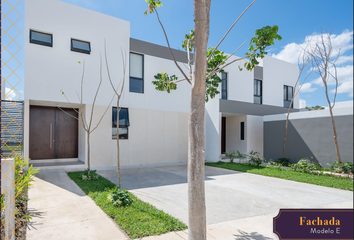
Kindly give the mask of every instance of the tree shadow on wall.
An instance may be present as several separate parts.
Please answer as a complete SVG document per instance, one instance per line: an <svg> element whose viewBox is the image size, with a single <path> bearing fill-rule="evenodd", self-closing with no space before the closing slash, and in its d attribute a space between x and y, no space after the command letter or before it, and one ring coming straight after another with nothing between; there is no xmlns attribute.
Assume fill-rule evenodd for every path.
<svg viewBox="0 0 354 240"><path fill-rule="evenodd" d="M244 231L238 230L239 233L238 234L234 234L235 240L273 240L273 238L271 238L264 236L263 235L256 232L254 232L248 233Z"/></svg>

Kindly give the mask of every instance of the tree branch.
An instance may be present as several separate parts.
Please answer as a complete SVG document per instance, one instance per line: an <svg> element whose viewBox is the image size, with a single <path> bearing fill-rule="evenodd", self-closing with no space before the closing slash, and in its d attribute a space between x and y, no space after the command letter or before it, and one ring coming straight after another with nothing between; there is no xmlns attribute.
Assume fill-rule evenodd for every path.
<svg viewBox="0 0 354 240"><path fill-rule="evenodd" d="M240 19L248 10L257 0L254 0L242 13L236 20L226 33L224 36L217 45L213 51L210 55L207 61L208 63L209 61L213 55L216 50L217 50L220 45L224 40L232 29Z"/></svg>
<svg viewBox="0 0 354 240"><path fill-rule="evenodd" d="M175 64L182 74L190 84L192 84L191 81L184 72L179 65L176 60L172 52L172 49L171 49L169 41L164 27L161 21L160 20L157 9L155 9L155 11L158 21L160 24L162 28L163 32L165 36L168 47L169 50Z"/></svg>

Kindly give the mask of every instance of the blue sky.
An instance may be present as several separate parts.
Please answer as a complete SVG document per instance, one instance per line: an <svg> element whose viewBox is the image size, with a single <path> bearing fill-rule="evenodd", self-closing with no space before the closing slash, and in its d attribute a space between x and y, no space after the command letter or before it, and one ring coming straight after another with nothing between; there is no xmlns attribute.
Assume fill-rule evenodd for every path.
<svg viewBox="0 0 354 240"><path fill-rule="evenodd" d="M323 31L332 31L334 46L342 46L342 57L338 66L340 86L337 101L344 101L353 100L353 0L347 0L335 1L331 0L258 0L242 18L219 48L228 53L233 52L242 42L253 37L255 30L267 25L279 25L279 34L284 38L269 49L269 54L284 60L296 63L294 56L299 54L294 44L303 44L307 36ZM158 24L155 15L143 16L147 6L144 0L106 0L102 1L96 0L61 0L63 1L129 21L131 25L131 37L165 46L166 44L162 31ZM185 33L189 32L194 26L193 17L193 0L162 0L164 6L158 11L168 33L172 48L181 48L181 42ZM213 0L211 10L211 27L209 45L214 47L225 33L233 22L252 1L248 0L237 1L233 0ZM314 73L307 81L299 97L307 101L307 106L326 105L324 89L318 80L318 76ZM15 25L22 30L24 26L23 18ZM22 15L24 1L16 8ZM247 51L246 46L237 53L238 57ZM23 69L21 66L16 73L23 78ZM16 55L23 61L23 50ZM16 88L19 92L23 90L22 82ZM16 42L23 42L23 35ZM8 95L17 98L12 92ZM17 0L7 0L11 2L17 2ZM335 86L330 85L330 90Z"/></svg>

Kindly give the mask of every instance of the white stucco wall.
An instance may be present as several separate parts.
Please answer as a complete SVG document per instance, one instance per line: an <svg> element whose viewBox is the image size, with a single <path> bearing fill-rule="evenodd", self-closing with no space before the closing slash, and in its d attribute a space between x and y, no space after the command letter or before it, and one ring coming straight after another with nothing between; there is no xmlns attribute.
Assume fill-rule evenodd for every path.
<svg viewBox="0 0 354 240"><path fill-rule="evenodd" d="M226 150L227 152L235 150L235 151L238 150L242 153L247 153L247 144L249 137L248 128L247 115L240 115L238 116L226 117ZM245 122L245 131L244 140L241 140L241 122Z"/></svg>
<svg viewBox="0 0 354 240"><path fill-rule="evenodd" d="M221 147L221 114L219 111L219 98L218 97L209 100L206 104L205 115L205 160L208 161L215 162L219 160Z"/></svg>
<svg viewBox="0 0 354 240"><path fill-rule="evenodd" d="M283 95L283 86L286 85L294 87L297 80L299 73L298 66L272 57L266 56L263 60L263 104L277 106L282 107L284 106ZM297 94L294 100L294 108L299 108L299 94ZM298 91L294 88L294 92Z"/></svg>
<svg viewBox="0 0 354 240"><path fill-rule="evenodd" d="M248 115L247 118L247 152L254 151L259 152L261 157L262 155L263 157L263 117L261 116L254 116Z"/></svg>

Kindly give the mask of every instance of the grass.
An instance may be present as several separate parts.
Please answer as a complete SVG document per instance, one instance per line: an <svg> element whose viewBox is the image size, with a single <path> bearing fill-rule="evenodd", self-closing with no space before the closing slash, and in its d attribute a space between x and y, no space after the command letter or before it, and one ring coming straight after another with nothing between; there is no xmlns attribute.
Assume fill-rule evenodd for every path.
<svg viewBox="0 0 354 240"><path fill-rule="evenodd" d="M335 188L353 191L353 178L346 179L348 178L338 178L337 176L325 175L321 175L310 173L305 173L297 171L294 171L290 169L284 169L268 168L264 166L254 166L247 164L239 163L219 162L214 163L206 163L207 166L217 167L237 171L250 173L279 178L284 179L300 182Z"/></svg>
<svg viewBox="0 0 354 240"><path fill-rule="evenodd" d="M101 176L95 181L82 181L81 176L82 172L69 172L68 175L89 197L91 197L98 206L119 225L120 229L124 230L129 237L133 239L141 238L147 236L159 235L173 231L181 231L187 229L186 225L180 221L149 204L140 200L135 196L133 194L129 193L134 202L131 205L126 207L115 207L107 198L108 194L108 190L116 187L116 185Z"/></svg>
<svg viewBox="0 0 354 240"><path fill-rule="evenodd" d="M21 145L8 145L4 146L0 149L4 152L8 152L17 151L21 151L23 150L23 146Z"/></svg>

